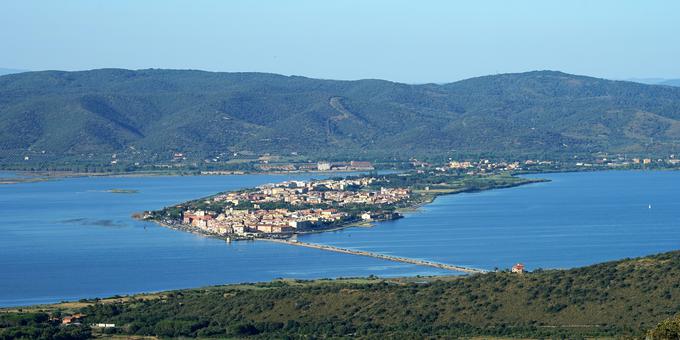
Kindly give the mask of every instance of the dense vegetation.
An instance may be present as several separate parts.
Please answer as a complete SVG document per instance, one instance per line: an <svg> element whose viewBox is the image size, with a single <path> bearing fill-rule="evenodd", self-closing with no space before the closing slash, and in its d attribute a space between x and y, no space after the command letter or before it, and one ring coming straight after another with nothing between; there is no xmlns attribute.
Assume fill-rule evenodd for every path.
<svg viewBox="0 0 680 340"><path fill-rule="evenodd" d="M237 168L249 165L240 161L267 153L298 161L329 159L405 160L411 157L462 157L466 155L521 155L548 158L601 151L666 155L680 152L680 88L606 80L547 71L480 77L443 85L432 84L410 85L378 80L342 81L324 80L256 73L215 73L198 71L102 69L78 72L45 71L0 76L0 166L57 167L55 163L97 172L109 168L114 153L120 169L134 168L134 163L153 164L170 161L179 151L187 164L196 163L205 167L215 164Z"/></svg>
<svg viewBox="0 0 680 340"><path fill-rule="evenodd" d="M20 339L43 340L66 340L89 339L91 335L90 327L81 327L75 326L65 327L61 327L61 319L51 320L50 315L40 312L35 313L20 313L4 314L0 313L0 340Z"/></svg>
<svg viewBox="0 0 680 340"><path fill-rule="evenodd" d="M680 339L680 315L665 320L660 323L655 327L648 332L646 339L651 340L676 340Z"/></svg>
<svg viewBox="0 0 680 340"><path fill-rule="evenodd" d="M301 281L276 281L268 283L223 286L169 292L122 300L93 301L78 310L88 315L83 323L107 322L116 324L115 332L124 334L155 335L166 337L321 338L352 336L368 338L421 338L435 336L448 338L462 336L545 337L575 339L594 336L640 336L663 320L680 312L680 252L672 252L649 257L611 262L569 270L540 270L525 275L501 272L462 277L391 279L367 278L363 279ZM676 328L669 323L656 328L657 335ZM50 311L61 310L58 304Z"/></svg>

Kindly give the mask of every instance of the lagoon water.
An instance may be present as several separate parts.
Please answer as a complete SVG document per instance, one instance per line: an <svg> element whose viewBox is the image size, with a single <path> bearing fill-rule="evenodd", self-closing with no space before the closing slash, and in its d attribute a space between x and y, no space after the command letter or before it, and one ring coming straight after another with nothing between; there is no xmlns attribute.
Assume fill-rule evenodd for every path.
<svg viewBox="0 0 680 340"><path fill-rule="evenodd" d="M373 228L356 228L330 233L305 236L304 241L320 243L487 269L508 268L518 262L524 263L528 269L547 268L569 268L629 257L634 257L680 249L680 171L610 171L532 175L528 177L546 178L552 181L513 188L438 197L434 202L399 220L381 223Z"/></svg>
<svg viewBox="0 0 680 340"><path fill-rule="evenodd" d="M57 181L0 185L0 306L21 305L238 282L264 281L280 277L308 279L324 277L434 275L452 273L437 269L267 242L226 242L161 227L151 223L132 220L130 216L134 211L150 210L221 191L292 179L306 179L311 175L249 175L243 176L126 177L71 178ZM301 236L300 240L482 268L504 268L521 261L531 268L565 268L677 249L680 245L680 172L650 172L616 171L536 175L553 181L514 188L442 197L399 220L381 223L371 228L350 228L335 232ZM112 189L139 189L137 194L116 194L105 191Z"/></svg>

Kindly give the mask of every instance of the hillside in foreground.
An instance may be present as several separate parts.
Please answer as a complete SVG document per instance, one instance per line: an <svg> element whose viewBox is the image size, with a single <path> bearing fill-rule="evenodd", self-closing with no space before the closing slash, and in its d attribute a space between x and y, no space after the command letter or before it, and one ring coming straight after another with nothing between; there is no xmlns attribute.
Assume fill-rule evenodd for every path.
<svg viewBox="0 0 680 340"><path fill-rule="evenodd" d="M305 281L280 280L269 283L233 285L152 294L32 308L0 314L0 336L27 334L32 327L64 331L63 327L48 324L46 312L64 316L76 312L86 314L82 324L101 323L116 324L108 333L169 337L302 338L331 338L353 336L364 338L421 338L428 336L444 338L486 336L536 338L639 337L663 320L680 312L680 251L641 258L622 260L569 270L549 270L523 274L500 272L463 277L388 279L373 278ZM658 326L655 334L667 334L674 325L669 321L667 326Z"/></svg>
<svg viewBox="0 0 680 340"><path fill-rule="evenodd" d="M549 71L540 71L479 77L448 84L409 85L380 80L336 81L258 73L219 73L184 70L144 70L100 69L80 72L43 71L0 76L0 165L110 163L115 153L117 162L146 164L170 161L178 153L189 161L232 162L265 154L302 160L337 159L387 160L395 158L478 155L516 156L531 155L550 157L598 152L666 155L680 152L680 88L601 79Z"/></svg>

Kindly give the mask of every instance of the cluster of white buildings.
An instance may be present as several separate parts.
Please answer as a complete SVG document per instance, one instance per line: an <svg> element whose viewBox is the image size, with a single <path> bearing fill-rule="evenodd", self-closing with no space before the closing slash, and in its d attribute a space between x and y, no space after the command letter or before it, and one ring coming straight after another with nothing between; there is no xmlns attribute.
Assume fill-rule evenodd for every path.
<svg viewBox="0 0 680 340"><path fill-rule="evenodd" d="M324 209L294 209L296 205L320 205L339 207L351 204L378 205L395 203L410 197L409 189L399 188L382 188L378 190L366 190L367 186L374 182L375 178L366 177L353 179L306 181L294 181L264 185L252 191L231 192L213 197L212 202L226 202L231 203L223 211L217 212L201 210L187 210L182 213L182 224L191 226L211 234L224 235L232 234L245 235L256 233L274 234L283 233L290 233L320 225L325 225L345 221L349 217L356 219L370 220L377 216L375 212L365 211L356 216L351 216L347 213L334 208ZM285 203L289 208L263 209L259 206L268 203ZM251 207L251 209L238 207Z"/></svg>
<svg viewBox="0 0 680 340"><path fill-rule="evenodd" d="M660 158L641 158L637 157L633 158L628 158L624 156L620 155L612 157L604 157L598 158L593 162L578 162L574 165L581 167L592 167L605 166L613 168L638 167L657 166L662 167L666 166L675 167L680 165L680 160L673 154L666 159Z"/></svg>
<svg viewBox="0 0 680 340"><path fill-rule="evenodd" d="M245 202L253 203L257 205L265 203L282 202L292 205L311 204L347 205L352 204L392 204L410 197L409 189L399 188L384 188L374 191L361 190L375 181L375 178L366 177L365 178L334 180L321 180L308 182L302 181L293 181L261 186L255 191L233 192L216 196L213 200L217 202L225 201L235 205Z"/></svg>
<svg viewBox="0 0 680 340"><path fill-rule="evenodd" d="M231 234L242 235L253 233L292 233L300 229L307 228L319 223L331 223L340 221L348 215L333 209L308 209L293 211L286 209L262 210L239 210L230 208L218 214L201 210L195 211L184 211L182 224L192 226L210 234L225 235Z"/></svg>
<svg viewBox="0 0 680 340"><path fill-rule="evenodd" d="M472 172L478 171L481 172L485 172L498 170L505 171L509 171L518 170L522 168L520 162L494 162L487 159L484 159L477 162L465 161L452 161L447 164L450 169L461 170L469 170ZM535 161L528 161L524 164L539 164L537 163L532 163Z"/></svg>

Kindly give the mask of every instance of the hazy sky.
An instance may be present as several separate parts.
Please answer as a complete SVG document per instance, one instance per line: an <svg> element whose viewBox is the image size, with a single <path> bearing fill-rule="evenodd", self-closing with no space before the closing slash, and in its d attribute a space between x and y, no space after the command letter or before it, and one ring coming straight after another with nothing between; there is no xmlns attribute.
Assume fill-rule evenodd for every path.
<svg viewBox="0 0 680 340"><path fill-rule="evenodd" d="M618 79L651 77L680 78L680 1L626 1L622 0L554 1L411 1L329 0L287 1L225 0L221 1L67 0L62 1L2 0L0 4L0 67L36 70L50 69L77 70L107 67L200 69L218 71L256 71L339 79L378 78L411 83L452 81L480 75L546 69Z"/></svg>

